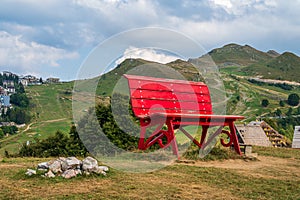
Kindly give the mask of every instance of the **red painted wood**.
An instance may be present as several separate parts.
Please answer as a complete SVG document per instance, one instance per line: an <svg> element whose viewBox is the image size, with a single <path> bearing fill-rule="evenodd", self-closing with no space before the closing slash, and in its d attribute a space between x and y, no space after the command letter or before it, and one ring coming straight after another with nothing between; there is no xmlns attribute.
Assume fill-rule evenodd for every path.
<svg viewBox="0 0 300 200"><path fill-rule="evenodd" d="M196 102L194 101L201 102L211 102L211 100L209 94L195 94L183 93L168 91L161 91L149 90L131 89L131 98L138 99L144 99L171 100L185 101L189 101Z"/></svg>
<svg viewBox="0 0 300 200"><path fill-rule="evenodd" d="M139 145L139 149L145 149L157 143L163 148L171 145L174 153L178 155L178 150L174 130L178 127L185 125L197 125L202 126L203 130L200 143L185 131L184 134L192 140L197 145L201 148L205 148L204 142L208 128L212 126L220 126L220 127L213 136L216 136L222 133L222 129L224 126L228 126L231 132L227 132L230 137L230 143L233 143L237 153L241 155L234 126L234 121L245 118L243 116L231 115L213 115L212 106L208 87L204 83L181 80L167 79L141 76L131 75L124 75L128 80L132 108L134 113L140 120L141 129ZM146 128L159 124L160 124L150 136L146 137ZM167 124L168 130L160 130L163 124ZM166 144L162 144L162 139L166 137L168 142ZM213 140L212 136L208 141Z"/></svg>
<svg viewBox="0 0 300 200"><path fill-rule="evenodd" d="M159 82L155 82L155 80L151 81L147 81L139 80L141 81L133 80L129 80L129 87L132 89L152 90L157 91L170 91L188 93L194 93L205 94L209 94L209 92L208 87L204 84L203 83L199 84L193 84L190 82L186 81L186 83L173 83Z"/></svg>
<svg viewBox="0 0 300 200"><path fill-rule="evenodd" d="M212 110L212 106L211 103L207 103L189 102L169 101L160 100L144 99L132 99L131 102L133 108L142 108L156 110L163 110L167 109L176 110L199 110L210 111Z"/></svg>

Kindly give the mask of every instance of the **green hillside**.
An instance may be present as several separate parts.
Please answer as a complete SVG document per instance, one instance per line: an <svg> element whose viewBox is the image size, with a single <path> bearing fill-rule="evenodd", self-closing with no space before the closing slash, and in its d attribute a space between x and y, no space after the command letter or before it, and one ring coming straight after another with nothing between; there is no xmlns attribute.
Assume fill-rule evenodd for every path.
<svg viewBox="0 0 300 200"><path fill-rule="evenodd" d="M114 87L123 74L127 73L128 74L133 74L140 75L157 77L166 78L183 79L192 80L196 81L203 80L198 71L194 67L191 63L182 60L178 60L171 62L166 65L145 60L141 59L126 59L113 70L101 76L99 80L97 89L96 94L102 96L109 96L112 94Z"/></svg>
<svg viewBox="0 0 300 200"><path fill-rule="evenodd" d="M230 68L231 73L239 75L248 76L258 76L263 78L280 80L284 80L300 82L300 58L296 55L292 53L287 52L280 54L273 50L269 50L268 52L263 52L256 49L248 45L243 46L235 44L229 44L220 48L214 49L208 53L212 58L217 65L221 68Z"/></svg>
<svg viewBox="0 0 300 200"><path fill-rule="evenodd" d="M42 85L30 86L26 87L25 90L27 95L30 100L30 113L32 117L31 123L20 129L18 134L0 140L0 153L2 156L5 149L10 153L15 153L19 149L22 144L27 141L32 141L36 139L42 139L54 134L58 130L66 134L69 132L72 120L72 96L73 82L66 82L68 83L54 84L46 84Z"/></svg>
<svg viewBox="0 0 300 200"><path fill-rule="evenodd" d="M294 54L287 52L286 52L281 55L277 57L271 59L266 62L254 64L248 66L243 69L244 71L254 75L260 75L266 78L272 79L287 80L293 81L300 82L300 58Z"/></svg>
<svg viewBox="0 0 300 200"><path fill-rule="evenodd" d="M213 50L208 53L212 58L216 64L222 67L227 66L235 65L242 66L246 66L251 64L256 63L267 61L273 57L269 54L258 50L248 45L243 46L236 44L229 44L227 45L226 45L221 48L217 48Z"/></svg>

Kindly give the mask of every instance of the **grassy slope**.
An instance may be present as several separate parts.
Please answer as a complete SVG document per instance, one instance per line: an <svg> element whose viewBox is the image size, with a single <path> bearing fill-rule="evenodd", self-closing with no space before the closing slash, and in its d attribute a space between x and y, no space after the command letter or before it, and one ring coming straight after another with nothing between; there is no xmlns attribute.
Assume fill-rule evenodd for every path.
<svg viewBox="0 0 300 200"><path fill-rule="evenodd" d="M158 77L167 78L181 79L194 80L200 80L202 79L197 71L190 63L180 60L169 63L166 65L161 64L143 60L141 59L127 59L113 70L102 76L98 83L96 94L106 96L111 96L115 86L120 79L122 75L126 73L129 74Z"/></svg>
<svg viewBox="0 0 300 200"><path fill-rule="evenodd" d="M267 53L259 51L255 49L248 45L242 46L235 44L228 44L221 48L219 48L212 50L209 54L216 63L218 65L225 66L235 64L241 66L246 66L255 63L259 62L263 62L268 60L273 57Z"/></svg>
<svg viewBox="0 0 300 200"><path fill-rule="evenodd" d="M247 67L243 69L246 73L250 73L256 75L262 75L264 78L275 79L287 80L300 82L299 73L298 74L300 67L300 58L295 55L291 53L286 52L279 56L268 61L254 64Z"/></svg>
<svg viewBox="0 0 300 200"><path fill-rule="evenodd" d="M287 100L289 94L294 93L300 94L300 87L295 87L292 91L284 90L278 87L266 85L261 86L248 82L247 80L234 78L234 76L230 76L233 74L240 75L240 72L234 70L235 67L231 67L230 69L224 68L220 70L222 74L227 94L229 99L227 103L227 110L228 114L238 114L246 116L249 120L254 119L259 116L267 114L276 110L277 108L283 111L283 113L287 112L289 106L281 107L279 105L279 100ZM262 99L269 99L270 105L266 108L262 108L261 103Z"/></svg>
<svg viewBox="0 0 300 200"><path fill-rule="evenodd" d="M247 45L242 46L235 44L228 44L223 47L212 50L209 54L218 66L225 67L227 71L231 71L240 75L247 76L261 76L265 78L287 80L300 82L300 73L300 58L294 54L287 52L282 54L270 53L263 52L255 49Z"/></svg>
<svg viewBox="0 0 300 200"><path fill-rule="evenodd" d="M72 120L72 98L71 94L73 86L73 82L67 82L69 83L56 84L50 85L32 86L26 87L26 92L29 98L31 103L30 107L30 111L33 117L30 124L28 129L20 129L19 134L5 138L0 141L1 143L0 153L2 156L5 149L10 153L15 153L23 142L35 140L35 138L40 139L45 138L59 130L68 134Z"/></svg>

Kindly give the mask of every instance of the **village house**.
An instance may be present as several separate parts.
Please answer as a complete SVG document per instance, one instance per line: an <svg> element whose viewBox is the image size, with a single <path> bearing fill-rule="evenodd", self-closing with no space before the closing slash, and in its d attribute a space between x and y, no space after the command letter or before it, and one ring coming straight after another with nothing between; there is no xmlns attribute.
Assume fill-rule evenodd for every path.
<svg viewBox="0 0 300 200"><path fill-rule="evenodd" d="M51 78L47 78L46 81L48 83L59 83L60 79L59 78L55 78L49 77Z"/></svg>
<svg viewBox="0 0 300 200"><path fill-rule="evenodd" d="M3 80L3 86L4 90L8 93L15 93L15 89L14 82L13 80Z"/></svg>
<svg viewBox="0 0 300 200"><path fill-rule="evenodd" d="M7 93L5 89L1 86L0 87L0 95L6 95Z"/></svg>
<svg viewBox="0 0 300 200"><path fill-rule="evenodd" d="M10 76L14 78L18 76L17 75L11 72L7 71L3 71L3 73L2 74L8 77L10 77Z"/></svg>
<svg viewBox="0 0 300 200"><path fill-rule="evenodd" d="M23 86L34 85L41 85L42 83L41 84L40 79L32 75L27 75L23 77L21 77L19 78L19 82L22 83Z"/></svg>

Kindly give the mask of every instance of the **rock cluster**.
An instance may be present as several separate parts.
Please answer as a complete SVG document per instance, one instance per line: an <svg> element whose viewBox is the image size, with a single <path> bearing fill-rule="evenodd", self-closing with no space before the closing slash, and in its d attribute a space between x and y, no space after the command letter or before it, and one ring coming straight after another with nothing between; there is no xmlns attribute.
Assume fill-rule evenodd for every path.
<svg viewBox="0 0 300 200"><path fill-rule="evenodd" d="M67 179L74 177L78 175L89 175L92 173L106 175L106 172L108 172L108 167L104 166L99 166L97 160L91 157L87 157L81 161L75 157L69 157L65 158L63 157L59 157L61 158L47 162L39 163L37 166L37 170L40 171L45 171L44 177L52 178L57 176L61 176ZM36 174L36 170L28 169L27 170L26 175L31 176Z"/></svg>

